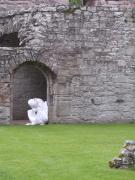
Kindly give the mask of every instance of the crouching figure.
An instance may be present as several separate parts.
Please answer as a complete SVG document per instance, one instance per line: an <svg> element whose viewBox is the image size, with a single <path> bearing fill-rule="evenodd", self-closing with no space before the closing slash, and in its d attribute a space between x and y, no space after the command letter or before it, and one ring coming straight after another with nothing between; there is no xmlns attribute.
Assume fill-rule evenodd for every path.
<svg viewBox="0 0 135 180"><path fill-rule="evenodd" d="M47 123L48 121L48 109L47 102L42 100L43 99L37 98L32 99L28 100L28 104L31 108L31 109L27 111L28 116L30 123L25 124L27 125L43 125Z"/></svg>

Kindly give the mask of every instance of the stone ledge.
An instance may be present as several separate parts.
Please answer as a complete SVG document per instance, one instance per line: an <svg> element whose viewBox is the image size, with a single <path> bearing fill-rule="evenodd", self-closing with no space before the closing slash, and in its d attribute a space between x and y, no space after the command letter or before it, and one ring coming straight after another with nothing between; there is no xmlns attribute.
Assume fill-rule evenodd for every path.
<svg viewBox="0 0 135 180"><path fill-rule="evenodd" d="M93 12L106 11L119 12L123 10L124 8L125 10L128 8L123 5L115 6L117 5L99 5L90 7L73 5L63 5L51 6L47 6L42 4L40 5L34 5L26 7L23 7L21 6L16 9L8 10L9 9L4 9L0 11L0 18L12 17L16 15L22 15L28 13L28 14L31 13L42 12L40 13L49 12L53 13L56 12L62 13L75 14L81 14L81 12ZM132 6L127 9L133 9L133 7ZM1 5L0 7L1 9Z"/></svg>

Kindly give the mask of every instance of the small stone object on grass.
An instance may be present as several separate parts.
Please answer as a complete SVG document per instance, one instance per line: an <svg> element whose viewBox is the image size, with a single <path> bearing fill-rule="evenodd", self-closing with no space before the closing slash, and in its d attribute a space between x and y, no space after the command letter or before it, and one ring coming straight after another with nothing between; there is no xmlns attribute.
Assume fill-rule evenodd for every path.
<svg viewBox="0 0 135 180"><path fill-rule="evenodd" d="M109 166L112 168L120 168L122 169L127 168L131 168L135 167L135 141L129 140L127 140L124 145L123 148L120 153L118 157L117 158L113 158L112 161L109 161Z"/></svg>

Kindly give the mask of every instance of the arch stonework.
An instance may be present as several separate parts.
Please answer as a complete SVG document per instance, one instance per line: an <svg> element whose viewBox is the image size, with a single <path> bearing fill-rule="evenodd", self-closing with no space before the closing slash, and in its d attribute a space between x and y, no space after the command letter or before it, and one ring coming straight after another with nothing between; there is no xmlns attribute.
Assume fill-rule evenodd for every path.
<svg viewBox="0 0 135 180"><path fill-rule="evenodd" d="M3 76L1 76L0 87L3 92L0 96L1 105L0 109L2 113L1 114L3 117L0 121L5 124L6 123L10 123L13 118L13 75L16 70L21 66L24 64L31 64L40 71L42 75L46 78L47 84L47 99L49 110L49 117L49 121L55 121L56 119L55 99L56 83L55 79L57 78L57 71L55 66L55 69L53 64L52 66L52 61L50 64L48 60L48 59L43 58L39 59L41 56L41 52L39 58L38 51L37 51L24 48L18 52L17 48L0 48L0 51L4 54L3 57L4 67L3 71Z"/></svg>
<svg viewBox="0 0 135 180"><path fill-rule="evenodd" d="M14 120L13 117L13 77L14 79L13 75L15 71L25 64L30 64L42 74L46 80L47 86L47 100L49 111L50 112L49 115L49 120L51 123L51 119L55 119L55 109L53 104L55 104L54 100L54 91L55 79L57 75L51 70L52 68L48 63L46 66L45 62L43 63L39 61L35 60L33 62L33 56L31 55L26 55L25 58L22 56L21 55L17 56L16 56L12 54L12 56L10 56L12 60L10 62L9 67L10 65L11 82L11 96L10 107L11 119L9 120ZM21 61L19 60L20 58L21 60Z"/></svg>
<svg viewBox="0 0 135 180"><path fill-rule="evenodd" d="M37 50L30 48L19 48L19 52L17 48L5 48L5 51L8 51L8 58L10 58L10 60L8 64L7 63L7 68L10 74L11 72L11 75L14 70L15 69L20 65L26 62L33 62L45 65L48 70L53 73L51 74L55 76L57 75L57 63L55 59L54 58L52 62L52 58L50 62L49 58L49 54L46 59L44 55L45 52L47 55L46 50Z"/></svg>

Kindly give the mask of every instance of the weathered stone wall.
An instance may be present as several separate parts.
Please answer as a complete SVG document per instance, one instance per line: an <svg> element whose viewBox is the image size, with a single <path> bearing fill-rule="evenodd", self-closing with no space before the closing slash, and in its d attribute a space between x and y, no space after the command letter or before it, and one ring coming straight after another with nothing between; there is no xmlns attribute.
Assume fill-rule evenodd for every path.
<svg viewBox="0 0 135 180"><path fill-rule="evenodd" d="M48 6L48 5L52 6L61 5L68 5L69 3L69 1L67 0L0 0L0 11L15 10L17 10L18 8L18 10L23 8L24 9L37 6L43 5Z"/></svg>
<svg viewBox="0 0 135 180"><path fill-rule="evenodd" d="M20 40L20 44L25 44L25 47L13 48L0 48L0 75L1 87L7 87L0 90L0 94L1 102L0 106L3 120L9 120L9 111L12 105L12 101L10 101L10 97L12 97L12 75L13 69L17 67L22 63L26 61L30 61L44 64L46 68L48 80L48 99L50 111L49 112L50 122L124 122L135 122L135 116L134 114L135 110L135 50L134 52L135 44L135 15L133 5L126 8L123 6L104 6L73 8L60 6L56 7L44 7L37 9L23 10L15 14L12 12L9 14L1 16L0 23L1 34L14 32L18 32ZM9 91L11 86L11 94Z"/></svg>

